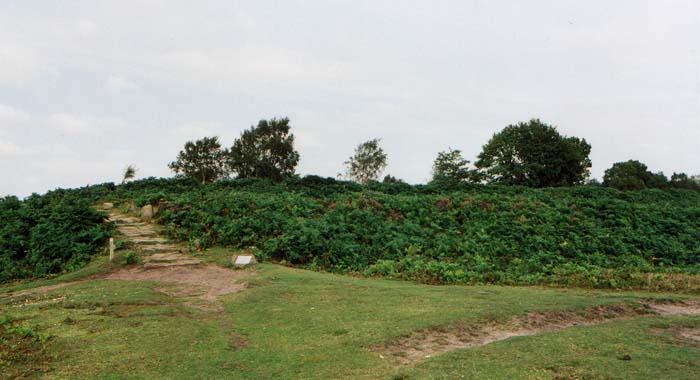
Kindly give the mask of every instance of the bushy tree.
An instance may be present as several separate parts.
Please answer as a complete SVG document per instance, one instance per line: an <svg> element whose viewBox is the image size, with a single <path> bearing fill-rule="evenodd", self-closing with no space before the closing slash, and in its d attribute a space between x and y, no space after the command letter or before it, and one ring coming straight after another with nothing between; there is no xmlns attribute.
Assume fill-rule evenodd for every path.
<svg viewBox="0 0 700 380"><path fill-rule="evenodd" d="M237 174L238 178L245 178L254 177L278 180L294 175L300 156L294 148L294 136L290 131L289 118L278 119L274 118L270 120L261 120L257 126L253 126L241 134L240 138L236 139L228 154L227 165L230 170Z"/></svg>
<svg viewBox="0 0 700 380"><path fill-rule="evenodd" d="M460 150L449 149L448 151L443 151L439 152L433 164L433 172L432 181L436 183L457 183L469 180L472 175L472 172L469 168L469 161L463 158Z"/></svg>
<svg viewBox="0 0 700 380"><path fill-rule="evenodd" d="M169 164L169 168L177 174L196 179L202 183L210 183L228 175L225 164L226 151L221 149L218 137L206 137L193 142L188 141L178 155L177 159Z"/></svg>
<svg viewBox="0 0 700 380"><path fill-rule="evenodd" d="M656 182L661 182L658 177L654 179L653 174L649 171L647 166L639 161L635 160L627 160L629 161L613 163L613 166L605 171L603 185L608 187L615 188L619 190L638 190L647 188Z"/></svg>
<svg viewBox="0 0 700 380"><path fill-rule="evenodd" d="M533 119L526 123L520 123L516 125L510 125L494 135L484 147L475 164L478 170L479 177L486 182L535 187L568 186L584 183L589 176L591 164L589 157L591 147L585 139L563 136L558 133L555 127L546 124L537 119Z"/></svg>
<svg viewBox="0 0 700 380"><path fill-rule="evenodd" d="M344 164L346 168L345 176L360 183L365 184L373 180L376 180L387 165L387 155L379 145L380 139L373 139L362 143L357 146L353 155Z"/></svg>

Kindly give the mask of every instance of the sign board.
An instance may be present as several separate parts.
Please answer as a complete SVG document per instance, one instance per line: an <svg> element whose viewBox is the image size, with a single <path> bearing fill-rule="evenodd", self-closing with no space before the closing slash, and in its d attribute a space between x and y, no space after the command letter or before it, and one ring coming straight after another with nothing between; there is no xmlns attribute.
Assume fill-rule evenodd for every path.
<svg viewBox="0 0 700 380"><path fill-rule="evenodd" d="M236 266L244 266L256 263L255 257L252 255L234 255L232 258L232 263Z"/></svg>
<svg viewBox="0 0 700 380"><path fill-rule="evenodd" d="M236 257L235 264L238 265L245 265L250 264L252 256L246 256L240 255Z"/></svg>

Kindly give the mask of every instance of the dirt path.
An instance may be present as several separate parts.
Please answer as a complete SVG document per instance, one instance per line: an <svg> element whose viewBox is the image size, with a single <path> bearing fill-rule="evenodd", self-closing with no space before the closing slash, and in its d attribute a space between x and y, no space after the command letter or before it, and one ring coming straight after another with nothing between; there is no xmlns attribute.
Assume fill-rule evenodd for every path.
<svg viewBox="0 0 700 380"><path fill-rule="evenodd" d="M532 313L514 317L507 323L500 324L489 322L478 324L455 324L417 331L405 337L375 345L370 348L389 360L395 360L398 365L407 365L414 364L435 355L458 349L476 347L520 336L530 336L549 331L555 331L574 326L588 326L613 321L642 316L659 315L700 315L700 301L671 301L643 300L638 304L615 304L577 310L552 311Z"/></svg>
<svg viewBox="0 0 700 380"><path fill-rule="evenodd" d="M206 310L220 310L223 306L218 297L246 289L248 284L242 281L251 275L251 270L232 270L213 265L206 265L182 248L161 236L151 224L142 222L138 218L120 213L114 209L109 209L109 221L114 222L119 233L123 239L131 243L134 249L139 252L143 265L117 269L108 273L83 278L79 280L50 285L4 294L5 296L16 297L45 292L82 282L101 279L139 281L151 281L163 283L154 290L176 297L186 298L188 304Z"/></svg>

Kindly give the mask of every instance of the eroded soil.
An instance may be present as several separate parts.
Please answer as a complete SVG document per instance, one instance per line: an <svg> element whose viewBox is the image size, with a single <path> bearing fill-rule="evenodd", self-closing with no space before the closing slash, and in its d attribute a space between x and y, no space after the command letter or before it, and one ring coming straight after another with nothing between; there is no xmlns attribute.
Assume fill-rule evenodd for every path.
<svg viewBox="0 0 700 380"><path fill-rule="evenodd" d="M547 331L555 331L574 326L588 326L606 322L648 315L700 314L700 301L673 301L643 300L636 304L621 303L577 310L562 310L531 313L514 317L506 323L483 322L470 324L460 323L416 331L405 337L374 345L370 348L389 360L393 360L399 365L412 364L438 354L458 349L481 346L514 337L535 335ZM697 336L697 331L685 333L690 337Z"/></svg>

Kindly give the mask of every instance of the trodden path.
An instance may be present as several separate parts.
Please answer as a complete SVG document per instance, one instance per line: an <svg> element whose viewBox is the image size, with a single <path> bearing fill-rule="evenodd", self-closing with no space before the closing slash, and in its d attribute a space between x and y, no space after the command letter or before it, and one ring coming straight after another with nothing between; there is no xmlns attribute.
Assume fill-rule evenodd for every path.
<svg viewBox="0 0 700 380"><path fill-rule="evenodd" d="M123 214L113 208L108 211L108 220L116 224L116 228L121 238L132 243L134 249L140 253L142 264L119 268L106 273L88 277L79 280L45 286L4 294L13 297L45 292L86 281L105 279L110 280L149 281L160 283L153 290L178 298L185 299L186 303L199 309L218 311L224 309L220 297L246 289L247 283L241 281L252 275L254 271L249 269L241 270L234 270L204 263L199 259L190 255L187 251L159 234L152 224L141 221L139 218Z"/></svg>

